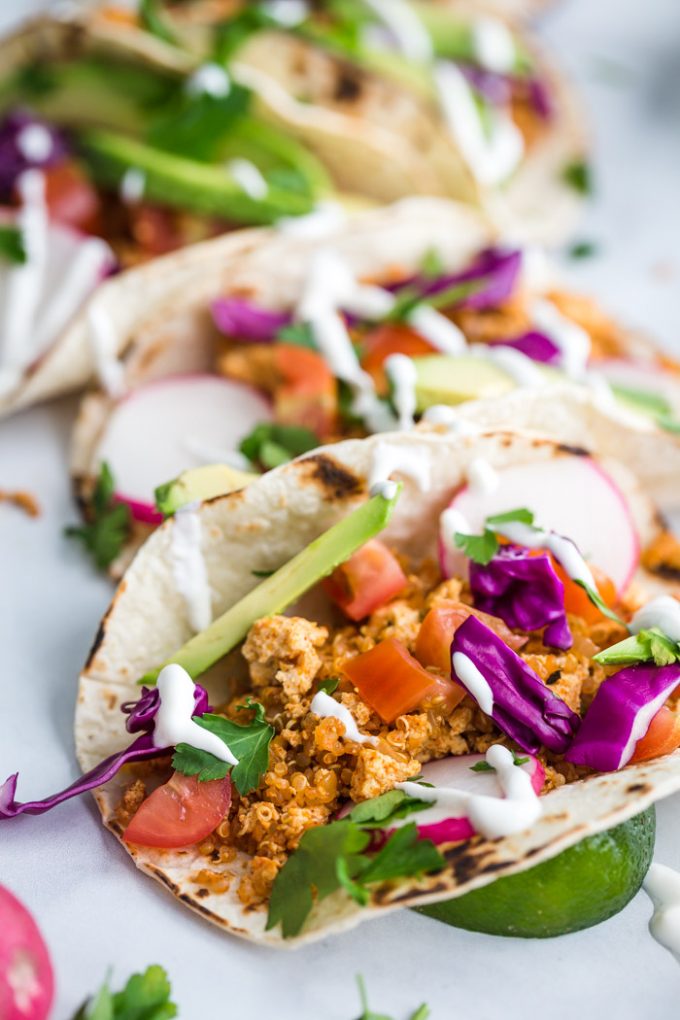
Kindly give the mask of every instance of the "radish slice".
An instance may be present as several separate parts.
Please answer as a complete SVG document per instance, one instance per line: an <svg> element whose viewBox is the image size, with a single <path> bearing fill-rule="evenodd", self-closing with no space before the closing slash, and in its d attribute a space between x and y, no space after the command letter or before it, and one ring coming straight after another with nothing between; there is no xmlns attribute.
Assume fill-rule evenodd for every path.
<svg viewBox="0 0 680 1020"><path fill-rule="evenodd" d="M4 1020L44 1020L48 1017L54 996L54 978L48 950L40 932L30 913L6 888L0 886L0 1017Z"/></svg>
<svg viewBox="0 0 680 1020"><path fill-rule="evenodd" d="M153 502L154 488L188 469L217 461L234 463L237 458L243 459L237 451L239 443L258 423L272 421L272 411L269 402L249 386L216 376L204 375L168 377L136 389L117 404L108 421L96 452L95 463L107 462L115 479L117 500L127 503L136 519L154 523L159 519Z"/></svg>
<svg viewBox="0 0 680 1020"><path fill-rule="evenodd" d="M522 507L532 510L537 525L570 538L587 561L603 570L611 579L620 595L626 589L638 566L640 554L639 542L632 517L624 496L609 475L590 456L574 455L514 466L498 471L494 486L484 490L477 486L467 485L454 496L450 506L461 514L472 533L481 533L488 516ZM440 565L444 576L450 576L455 564L454 554L442 543L440 550Z"/></svg>
<svg viewBox="0 0 680 1020"><path fill-rule="evenodd" d="M676 413L680 407L680 376L653 363L630 361L615 359L606 359L593 362L592 367L594 371L602 374L609 383L664 399L670 404Z"/></svg>

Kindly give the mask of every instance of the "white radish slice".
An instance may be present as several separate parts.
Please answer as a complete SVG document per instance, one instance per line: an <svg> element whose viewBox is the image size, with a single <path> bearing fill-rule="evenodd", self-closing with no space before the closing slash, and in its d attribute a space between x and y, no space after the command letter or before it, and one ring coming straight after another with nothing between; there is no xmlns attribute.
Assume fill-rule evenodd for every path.
<svg viewBox="0 0 680 1020"><path fill-rule="evenodd" d="M485 490L477 486L466 485L454 497L450 505L461 514L472 533L481 534L487 517L522 507L534 512L536 525L571 539L588 562L598 567L610 577L619 593L624 592L638 566L640 554L639 542L633 519L625 498L615 483L597 462L585 455L573 455L509 467L498 471L495 484ZM442 569L446 574L451 565L449 557L443 556Z"/></svg>
<svg viewBox="0 0 680 1020"><path fill-rule="evenodd" d="M238 444L257 424L272 420L272 407L263 396L247 385L212 375L188 375L170 377L150 383L133 391L118 403L110 416L96 452L96 463L108 463L114 478L117 499L130 505L135 518L153 521L154 509L154 489L188 469L214 461L234 462L238 457Z"/></svg>

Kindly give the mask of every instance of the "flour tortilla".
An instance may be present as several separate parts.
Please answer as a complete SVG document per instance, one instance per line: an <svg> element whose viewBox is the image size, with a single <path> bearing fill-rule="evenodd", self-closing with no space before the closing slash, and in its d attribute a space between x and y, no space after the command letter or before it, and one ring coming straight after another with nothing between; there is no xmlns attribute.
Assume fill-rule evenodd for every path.
<svg viewBox="0 0 680 1020"><path fill-rule="evenodd" d="M300 937L284 941L278 930L265 932L266 909L244 910L237 896L238 877L226 892L216 893L196 873L222 870L194 850L164 851L125 846L138 867L165 886L182 903L222 929L258 943L279 947L299 945L345 929L392 909L446 900L547 860L585 837L618 824L680 788L680 753L564 787L545 795L543 816L529 831L499 840L476 839L445 849L447 869L434 876L379 886L372 890L369 906L362 908L339 892L315 908ZM276 569L306 547L308 543L366 498L367 483L378 438L337 443L271 472L242 491L215 499L201 506L202 546L217 617L259 583L252 571ZM192 635L184 603L174 584L170 555L174 521L169 519L155 532L136 557L103 620L80 681L75 724L76 750L84 771L129 742L120 705L139 696L138 677L171 656ZM465 477L468 463L480 456L497 468L564 458L575 455L549 439L519 432L499 431L470 436L396 434L387 440L406 450L416 450L419 460L431 464L431 487L423 493L407 478L393 518L382 538L414 559L435 555L438 516ZM617 481L627 499L642 543L650 541L658 526L655 509L640 484L625 467L606 458L601 463ZM121 833L113 814L125 781L124 776L95 794L105 824L120 839ZM227 697L225 669L216 668L201 678L217 702ZM247 858L241 854L234 868L243 870Z"/></svg>

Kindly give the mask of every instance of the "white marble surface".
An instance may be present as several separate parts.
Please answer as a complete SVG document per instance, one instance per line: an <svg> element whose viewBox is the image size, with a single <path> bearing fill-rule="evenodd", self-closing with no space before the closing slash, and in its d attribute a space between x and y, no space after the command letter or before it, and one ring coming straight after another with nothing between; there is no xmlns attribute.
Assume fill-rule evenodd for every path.
<svg viewBox="0 0 680 1020"><path fill-rule="evenodd" d="M128 858L98 824L88 800L67 805L38 822L27 819L1 828L0 878L35 911L51 947L59 983L54 1020L65 1020L111 966L116 981L155 960L168 967L184 1020L208 1017L349 1020L359 1013L353 975L364 973L375 1009L402 1018L424 998L431 1004L434 1020L467 1015L479 1020L522 1020L539 1012L556 1020L593 1020L609 1013L621 1020L677 1018L680 969L646 932L651 907L642 893L615 919L586 932L544 942L495 939L457 931L412 913L390 917L292 955L256 949L222 936L172 903L158 886L136 875ZM542 29L582 87L596 140L597 201L577 235L599 243L599 256L568 267L574 281L599 295L605 304L677 348L680 131L680 7L675 0L570 0L546 17ZM62 527L75 517L66 476L66 443L74 404L67 402L23 414L0 425L0 487L26 487L38 494L44 513L36 522L0 504L0 777L21 770L21 797L37 796L65 785L76 776L71 732L75 679L110 593L106 582L91 573L77 549L62 539ZM660 805L657 860L680 867L680 797ZM0 23L37 8L39 3L1 2Z"/></svg>

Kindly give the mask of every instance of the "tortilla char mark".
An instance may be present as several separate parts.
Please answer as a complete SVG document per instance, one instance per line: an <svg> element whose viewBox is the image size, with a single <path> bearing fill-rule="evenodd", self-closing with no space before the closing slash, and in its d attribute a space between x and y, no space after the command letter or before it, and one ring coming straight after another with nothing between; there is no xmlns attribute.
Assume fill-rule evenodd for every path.
<svg viewBox="0 0 680 1020"><path fill-rule="evenodd" d="M363 479L353 474L327 454L323 453L317 453L305 458L301 463L306 469L308 478L320 487L325 497L330 500L342 500L357 496L364 490L365 484Z"/></svg>

